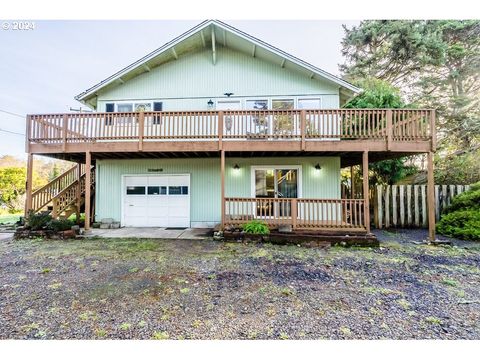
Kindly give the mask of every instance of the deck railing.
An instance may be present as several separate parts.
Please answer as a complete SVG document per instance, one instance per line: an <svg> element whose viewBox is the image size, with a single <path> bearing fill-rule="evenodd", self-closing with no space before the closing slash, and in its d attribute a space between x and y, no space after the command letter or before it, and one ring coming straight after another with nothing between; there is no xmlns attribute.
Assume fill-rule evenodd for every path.
<svg viewBox="0 0 480 360"><path fill-rule="evenodd" d="M323 110L256 110L222 111L158 112L49 114L45 115L29 115L27 119L27 134L29 143L44 143L49 144L106 141L155 141L207 139L216 141L231 140L253 140L257 139L272 140L320 140L381 139L388 141L411 141L432 139L435 135L434 110L360 109L339 109Z"/></svg>
<svg viewBox="0 0 480 360"><path fill-rule="evenodd" d="M80 178L80 186L78 186L78 182L76 181L61 191L52 201L53 205L52 216L55 218L59 216L62 212L66 210L79 199L82 200L82 196L84 195L86 190L85 185L86 174L84 172ZM91 187L93 191L95 188L95 169L93 166L90 171L91 171ZM80 193L77 192L80 191Z"/></svg>
<svg viewBox="0 0 480 360"><path fill-rule="evenodd" d="M77 164L62 174L51 181L47 184L36 190L32 194L32 210L36 212L43 208L51 202L53 198L59 195L63 190L67 188L78 181L79 171L78 167L81 166L80 173L84 174L85 170L85 165L83 164L79 165Z"/></svg>
<svg viewBox="0 0 480 360"><path fill-rule="evenodd" d="M290 225L294 228L301 229L337 228L346 229L365 229L364 216L364 199L314 199L292 198L235 198L229 197L224 199L225 226L239 226L252 220L258 220L266 222L269 226L274 228L283 225Z"/></svg>

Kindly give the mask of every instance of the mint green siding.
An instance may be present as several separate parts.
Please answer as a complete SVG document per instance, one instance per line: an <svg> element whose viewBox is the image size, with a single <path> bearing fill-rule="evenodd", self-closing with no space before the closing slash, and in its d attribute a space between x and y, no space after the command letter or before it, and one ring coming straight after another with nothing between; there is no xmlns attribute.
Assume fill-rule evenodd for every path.
<svg viewBox="0 0 480 360"><path fill-rule="evenodd" d="M218 157L211 159L167 159L97 160L96 206L96 219L111 218L121 222L122 194L122 175L149 174L148 168L163 168L162 174L190 174L191 187L190 191L191 201L191 226L211 226L220 221L221 188L220 181L220 161ZM301 165L302 173L302 198L340 198L340 157L314 157L292 158L226 158L226 197L251 197L251 165ZM315 171L314 166L318 163L323 167L320 171ZM239 170L232 169L235 164L240 166Z"/></svg>
<svg viewBox="0 0 480 360"><path fill-rule="evenodd" d="M164 111L175 110L203 110L207 108L207 100L212 99L224 98L223 94L227 92L233 92L235 97L244 100L248 98L275 97L289 96L293 97L314 95L321 98L323 108L339 108L339 87L316 77L312 79L306 74L283 68L278 64L268 62L227 48L217 47L217 63L213 65L211 50L207 49L187 55L182 56L177 60L171 61L138 76L115 87L101 91L98 95L98 111L105 111L105 102L124 100L159 100L164 102Z"/></svg>

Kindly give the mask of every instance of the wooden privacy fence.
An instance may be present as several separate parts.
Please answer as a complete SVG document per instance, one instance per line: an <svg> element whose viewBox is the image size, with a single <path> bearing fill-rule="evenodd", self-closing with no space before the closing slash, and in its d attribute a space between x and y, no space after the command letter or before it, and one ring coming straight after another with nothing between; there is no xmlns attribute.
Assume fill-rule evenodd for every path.
<svg viewBox="0 0 480 360"><path fill-rule="evenodd" d="M376 228L403 227L427 227L428 222L427 195L427 185L376 185L370 192L373 214L374 223ZM435 185L435 213L436 221L440 220L440 215L444 208L449 205L455 196L469 189L470 185Z"/></svg>

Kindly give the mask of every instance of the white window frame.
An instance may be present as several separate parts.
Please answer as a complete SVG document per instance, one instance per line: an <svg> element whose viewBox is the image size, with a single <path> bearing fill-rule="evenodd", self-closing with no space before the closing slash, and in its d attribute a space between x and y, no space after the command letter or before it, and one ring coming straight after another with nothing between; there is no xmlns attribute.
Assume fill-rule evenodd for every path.
<svg viewBox="0 0 480 360"><path fill-rule="evenodd" d="M121 101L113 101L114 105L115 112L119 112L118 109L118 105L121 104L132 104L132 112L135 112L135 106L138 104L150 104L150 106L152 110L150 111L153 111L153 103L158 101L144 100L146 101L138 100L133 101L127 100L123 100Z"/></svg>
<svg viewBox="0 0 480 360"><path fill-rule="evenodd" d="M255 170L271 170L269 169L276 170L274 169L290 170L294 169L297 170L297 198L303 198L302 179L302 165L252 165L250 168L251 174L250 179L251 177L251 198L256 198L255 179Z"/></svg>
<svg viewBox="0 0 480 360"><path fill-rule="evenodd" d="M300 109L299 108L298 104L300 100L319 100L320 105L319 109L323 109L323 98L320 96L301 96L303 97L298 97L296 101L296 105L295 108L298 109ZM312 110L310 109L304 109L307 110Z"/></svg>

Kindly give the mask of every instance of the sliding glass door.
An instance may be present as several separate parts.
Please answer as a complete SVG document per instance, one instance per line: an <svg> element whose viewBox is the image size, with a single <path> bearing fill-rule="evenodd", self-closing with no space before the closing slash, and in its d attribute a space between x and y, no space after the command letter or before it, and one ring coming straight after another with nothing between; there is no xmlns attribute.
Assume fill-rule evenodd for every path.
<svg viewBox="0 0 480 360"><path fill-rule="evenodd" d="M282 217L291 216L291 207L289 202L274 201L270 199L293 198L298 198L298 188L299 168L268 167L268 168L254 168L255 198L267 200L258 201L256 207L256 216L263 217Z"/></svg>

